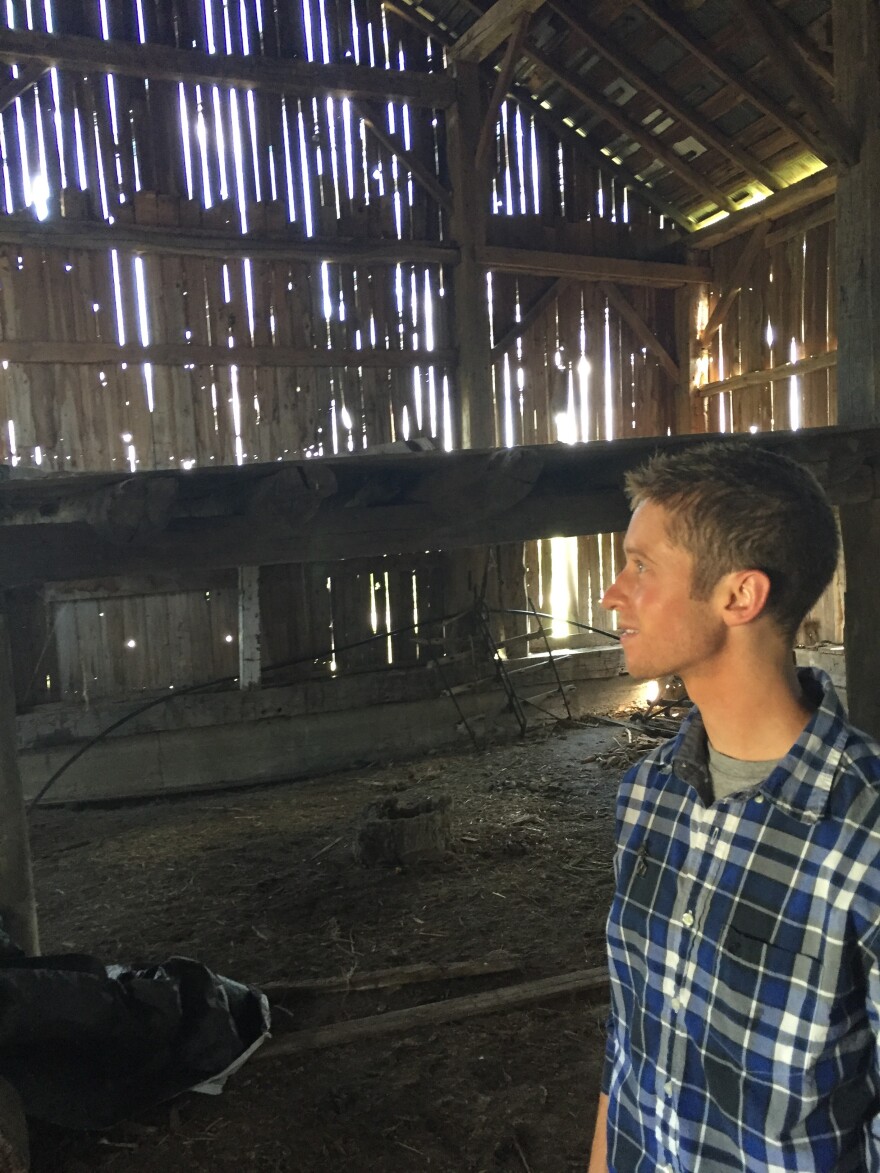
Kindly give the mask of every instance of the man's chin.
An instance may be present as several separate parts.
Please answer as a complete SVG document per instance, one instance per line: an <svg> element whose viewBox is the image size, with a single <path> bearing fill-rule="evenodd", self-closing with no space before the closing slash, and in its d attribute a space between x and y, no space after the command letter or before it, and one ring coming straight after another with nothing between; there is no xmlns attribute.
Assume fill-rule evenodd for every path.
<svg viewBox="0 0 880 1173"><path fill-rule="evenodd" d="M656 679L659 677L672 674L674 670L655 670L637 662L630 663L624 655L625 666L627 674L636 682L641 683Z"/></svg>

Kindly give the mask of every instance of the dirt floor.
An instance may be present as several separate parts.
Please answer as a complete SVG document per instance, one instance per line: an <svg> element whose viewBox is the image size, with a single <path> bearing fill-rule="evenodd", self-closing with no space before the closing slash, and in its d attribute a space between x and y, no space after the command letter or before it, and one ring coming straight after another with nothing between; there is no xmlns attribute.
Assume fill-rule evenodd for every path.
<svg viewBox="0 0 880 1173"><path fill-rule="evenodd" d="M522 960L515 973L344 994L298 994L273 1012L274 1035L604 964L604 923L612 886L612 824L616 783L633 747L621 728L567 724L531 733L522 742L264 788L107 808L44 809L33 815L33 844L43 952L88 951L106 962L147 963L183 953L237 980L255 984L337 976L417 963L472 961L502 950ZM196 1170L303 1173L490 1173L567 1173L584 1168L602 1064L607 989L598 989L500 1013L285 1058L253 1059L218 1098L189 1094L102 1134L75 1134L33 1123L32 1158L34 1173L66 1173L94 1169L152 1173ZM396 793L401 800L446 794L452 799L453 846L445 860L408 867L363 867L351 853L359 815L370 801Z"/></svg>

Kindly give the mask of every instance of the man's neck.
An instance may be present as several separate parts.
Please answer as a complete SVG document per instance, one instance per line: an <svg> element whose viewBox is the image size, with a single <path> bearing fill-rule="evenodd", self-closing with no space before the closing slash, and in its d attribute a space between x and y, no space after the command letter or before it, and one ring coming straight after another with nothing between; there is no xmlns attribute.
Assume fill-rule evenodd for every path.
<svg viewBox="0 0 880 1173"><path fill-rule="evenodd" d="M699 708L709 740L715 749L729 757L747 761L767 761L781 758L789 751L812 716L813 708L804 696L793 664L782 658L771 664L762 656L762 663L719 666L719 670L696 680L685 680L689 696Z"/></svg>

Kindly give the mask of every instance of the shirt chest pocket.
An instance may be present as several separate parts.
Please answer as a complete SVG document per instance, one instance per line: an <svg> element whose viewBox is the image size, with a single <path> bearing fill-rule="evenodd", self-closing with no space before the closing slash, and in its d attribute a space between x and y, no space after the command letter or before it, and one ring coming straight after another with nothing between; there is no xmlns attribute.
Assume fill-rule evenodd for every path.
<svg viewBox="0 0 880 1173"><path fill-rule="evenodd" d="M704 1054L706 1081L711 1095L722 1110L758 1123L777 1135L789 1130L807 1113L816 1093L812 1069L817 1039L823 1032L822 1015L826 1012L818 995L822 966L816 958L758 939L731 925L718 949L712 980Z"/></svg>

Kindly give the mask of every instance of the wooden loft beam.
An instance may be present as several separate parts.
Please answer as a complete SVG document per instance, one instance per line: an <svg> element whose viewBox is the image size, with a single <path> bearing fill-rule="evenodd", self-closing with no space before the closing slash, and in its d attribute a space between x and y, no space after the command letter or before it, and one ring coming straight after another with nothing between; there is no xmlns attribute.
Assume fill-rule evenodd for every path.
<svg viewBox="0 0 880 1173"><path fill-rule="evenodd" d="M740 210L684 238L689 248L710 249L754 228L765 221L772 221L833 195L837 186L837 173L832 169L824 169L764 200Z"/></svg>
<svg viewBox="0 0 880 1173"><path fill-rule="evenodd" d="M663 0L631 0L643 13L679 42L717 76L735 89L740 96L772 119L826 164L834 158L823 140L800 122L787 110L753 83L746 73L739 70L713 48L711 43L683 21L679 13Z"/></svg>
<svg viewBox="0 0 880 1173"><path fill-rule="evenodd" d="M858 160L859 146L857 136L841 115L831 98L823 102L814 78L789 39L787 26L780 20L774 8L764 0L733 0L735 9L740 13L748 28L792 89L798 102L810 116L818 129L827 148L841 164L849 167Z"/></svg>
<svg viewBox="0 0 880 1173"><path fill-rule="evenodd" d="M705 347L722 326L740 291L748 279L758 255L762 250L771 223L766 220L753 229L745 247L738 256L726 288L718 299L700 336L700 342Z"/></svg>
<svg viewBox="0 0 880 1173"><path fill-rule="evenodd" d="M621 108L602 95L593 92L578 75L553 61L534 45L526 43L524 53L546 73L571 94L617 128L686 181L689 185L718 207L733 212L737 206L729 196L689 164L647 127L626 115Z"/></svg>
<svg viewBox="0 0 880 1173"><path fill-rule="evenodd" d="M782 190L786 185L777 175L747 151L738 146L736 140L724 134L697 110L689 106L663 81L652 74L647 66L610 38L605 31L594 25L571 0L548 0L549 6L563 18L578 37L604 57L639 89L648 94L681 123L686 126L707 145L712 147L743 170L748 177L757 179L772 191Z"/></svg>
<svg viewBox="0 0 880 1173"><path fill-rule="evenodd" d="M526 10L521 16L507 43L488 107L485 113L479 137L476 154L477 170L484 164L494 134L499 112L510 87L532 14Z"/></svg>
<svg viewBox="0 0 880 1173"><path fill-rule="evenodd" d="M383 127L379 119L359 105L356 109L357 114L379 142L393 155L397 156L420 184L440 205L448 211L452 209L452 195L440 182L436 175L431 171L414 155L395 139L393 135Z"/></svg>
<svg viewBox="0 0 880 1173"><path fill-rule="evenodd" d="M652 261L636 260L496 246L486 246L477 250L477 260L494 272L553 277L562 277L585 281L610 281L639 286L675 287L686 284L700 284L711 280L712 272L709 267Z"/></svg>
<svg viewBox="0 0 880 1173"><path fill-rule="evenodd" d="M291 462L129 474L93 473L0 481L0 587L182 570L230 569L237 566L322 561L379 554L456 548L623 529L630 514L622 488L624 473L658 450L678 451L705 441L705 435L620 440L610 443L523 446L508 453L476 451L390 455L361 454ZM788 454L812 467L835 501L874 494L873 465L880 455L880 430L837 427L746 436L743 442ZM251 511L251 504L265 497L268 478L296 495L300 513ZM108 505L133 505L143 500L144 521L131 541L132 525L107 527ZM158 522L146 522L155 484L164 505ZM373 485L384 490L371 497Z"/></svg>
<svg viewBox="0 0 880 1173"><path fill-rule="evenodd" d="M271 235L224 235L190 227L171 228L65 220L36 222L30 216L0 216L0 244L36 247L94 250L115 249L145 254L238 257L266 260L317 261L371 265L406 263L457 263L459 256L458 247L418 241L372 241L337 238L321 240Z"/></svg>
<svg viewBox="0 0 880 1173"><path fill-rule="evenodd" d="M47 73L47 68L43 65L31 63L22 68L17 78L11 79L0 87L0 112L6 110L12 103L40 80Z"/></svg>
<svg viewBox="0 0 880 1173"><path fill-rule="evenodd" d="M188 81L310 97L319 94L356 99L405 101L418 106L445 108L453 101L453 84L444 75L380 69L351 64L322 64L292 60L218 55L160 45L101 40L76 36L62 36L3 28L0 32L0 61L20 65L32 64L79 72L102 72L144 78L154 81Z"/></svg>
<svg viewBox="0 0 880 1173"><path fill-rule="evenodd" d="M159 343L143 346L132 343L120 345L111 342L7 339L0 341L0 361L25 364L100 365L150 363L157 366L226 366L233 364L246 367L283 368L300 367L394 369L430 364L449 366L455 362L455 350L328 349L278 346L226 346L183 343Z"/></svg>
<svg viewBox="0 0 880 1173"><path fill-rule="evenodd" d="M609 282L604 282L599 285L609 304L627 324L644 347L652 352L675 384L679 383L681 376L680 367L659 340L656 335L617 286Z"/></svg>
<svg viewBox="0 0 880 1173"><path fill-rule="evenodd" d="M544 0L497 0L482 16L454 42L450 54L452 60L479 63L486 59L492 52L513 35L523 15L530 15L540 7Z"/></svg>
<svg viewBox="0 0 880 1173"><path fill-rule="evenodd" d="M501 357L522 335L528 328L563 292L571 283L571 279L563 278L550 279L544 288L529 304L522 312L520 320L512 324L509 328L495 343L492 348L492 355L494 359Z"/></svg>

